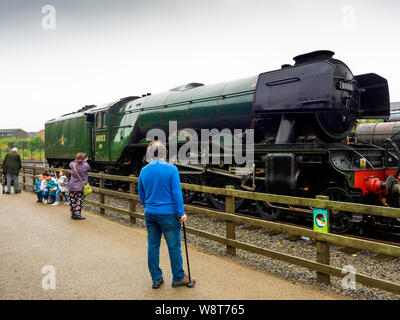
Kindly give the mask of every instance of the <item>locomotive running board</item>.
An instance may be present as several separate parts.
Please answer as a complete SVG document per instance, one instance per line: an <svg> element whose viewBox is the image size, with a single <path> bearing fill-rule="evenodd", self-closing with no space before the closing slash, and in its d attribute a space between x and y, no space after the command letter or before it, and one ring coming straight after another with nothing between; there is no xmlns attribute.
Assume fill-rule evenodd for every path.
<svg viewBox="0 0 400 320"><path fill-rule="evenodd" d="M245 175L240 175L233 173L231 173L225 170L221 169L213 168L202 166L198 166L194 165L177 163L172 163L175 165L181 167L185 167L189 169L199 170L197 171L178 171L182 174L195 174L199 175L208 172L225 176L241 180ZM246 170L247 175L249 175L253 174L253 170L249 169L250 171ZM230 168L230 170L233 169L237 169L235 168Z"/></svg>
<svg viewBox="0 0 400 320"><path fill-rule="evenodd" d="M201 167L199 166L187 164L183 164L174 162L168 162L168 163L181 167L185 167L189 169L192 169L192 171L179 171L180 174L192 174L199 175L203 174L206 170L206 168L202 166ZM195 170L197 171L194 171Z"/></svg>

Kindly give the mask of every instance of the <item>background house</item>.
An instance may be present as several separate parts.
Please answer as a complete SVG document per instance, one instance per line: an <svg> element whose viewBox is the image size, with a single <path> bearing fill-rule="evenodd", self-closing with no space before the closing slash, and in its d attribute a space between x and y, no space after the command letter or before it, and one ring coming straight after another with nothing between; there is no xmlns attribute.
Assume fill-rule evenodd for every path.
<svg viewBox="0 0 400 320"><path fill-rule="evenodd" d="M30 139L31 139L37 135L37 132L27 132L29 140Z"/></svg>
<svg viewBox="0 0 400 320"><path fill-rule="evenodd" d="M25 131L21 129L0 129L0 139L8 138L27 139L28 137L28 133Z"/></svg>
<svg viewBox="0 0 400 320"><path fill-rule="evenodd" d="M39 136L44 142L45 138L45 130L43 129L39 131L36 133L36 136Z"/></svg>

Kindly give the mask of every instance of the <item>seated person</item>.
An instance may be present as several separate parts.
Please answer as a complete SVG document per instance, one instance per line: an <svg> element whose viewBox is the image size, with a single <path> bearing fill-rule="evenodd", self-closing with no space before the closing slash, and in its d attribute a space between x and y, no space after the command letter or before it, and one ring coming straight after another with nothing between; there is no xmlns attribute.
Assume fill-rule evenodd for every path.
<svg viewBox="0 0 400 320"><path fill-rule="evenodd" d="M47 204L51 204L55 202L56 200L56 195L58 188L57 184L54 178L51 178L50 175L47 178L46 176L47 182L45 188L48 192L48 197Z"/></svg>
<svg viewBox="0 0 400 320"><path fill-rule="evenodd" d="M42 193L42 191L40 189L42 183L43 177L43 175L39 174L41 175L38 175L34 185L33 188L34 191L37 195L38 200L36 201L39 203L41 203L43 198Z"/></svg>
<svg viewBox="0 0 400 320"><path fill-rule="evenodd" d="M59 197L60 193L62 194L65 200L64 206L65 205L69 205L68 197L66 194L66 193L68 189L68 179L64 170L60 170L60 177L57 182L58 186L58 190L57 190L55 198L55 202L52 204L55 206L59 204Z"/></svg>
<svg viewBox="0 0 400 320"><path fill-rule="evenodd" d="M55 194L56 190L50 190L56 188L57 186L55 182L55 179L51 177L47 170L45 170L42 175L43 175L43 178L40 189L41 191L42 197L44 198L43 203L46 204L48 203L48 199L49 197L50 191L52 191L52 196L55 197ZM53 181L51 184L51 188L47 188L47 184L51 181Z"/></svg>

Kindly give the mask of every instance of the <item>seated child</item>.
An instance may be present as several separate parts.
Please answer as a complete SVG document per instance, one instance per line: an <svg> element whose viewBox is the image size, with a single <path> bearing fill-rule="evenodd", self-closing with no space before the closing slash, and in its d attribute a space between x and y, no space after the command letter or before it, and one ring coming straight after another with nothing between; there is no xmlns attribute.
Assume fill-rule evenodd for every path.
<svg viewBox="0 0 400 320"><path fill-rule="evenodd" d="M59 204L59 197L60 193L62 194L65 200L64 206L65 205L69 205L68 197L67 197L66 193L68 189L68 179L64 170L60 170L60 177L57 182L58 184L58 189L56 193L55 200L56 201L52 204L55 206Z"/></svg>
<svg viewBox="0 0 400 320"><path fill-rule="evenodd" d="M47 171L44 171L42 174L43 178L41 182L40 190L41 194L41 198L44 199L43 202L43 203L47 204L48 194L48 192L46 188L45 189L47 182L47 177L50 177Z"/></svg>
<svg viewBox="0 0 400 320"><path fill-rule="evenodd" d="M46 176L47 182L45 188L48 192L48 199L47 204L51 204L55 202L56 200L56 193L58 189L57 183L56 183L55 179L50 177L50 174L47 178Z"/></svg>
<svg viewBox="0 0 400 320"><path fill-rule="evenodd" d="M40 189L42 183L43 177L43 175L41 174L39 175L38 175L34 185L33 188L34 192L37 194L37 198L38 198L37 202L41 203L43 198L42 193Z"/></svg>
<svg viewBox="0 0 400 320"><path fill-rule="evenodd" d="M44 171L43 174L43 178L42 183L40 188L43 199L44 197L43 203L47 205L48 201L49 195L51 195L55 198L55 194L57 186L54 179L53 179L47 171ZM48 186L49 182L50 184L50 187L48 187ZM50 183L50 181L51 181L53 182ZM52 189L54 190L49 190Z"/></svg>

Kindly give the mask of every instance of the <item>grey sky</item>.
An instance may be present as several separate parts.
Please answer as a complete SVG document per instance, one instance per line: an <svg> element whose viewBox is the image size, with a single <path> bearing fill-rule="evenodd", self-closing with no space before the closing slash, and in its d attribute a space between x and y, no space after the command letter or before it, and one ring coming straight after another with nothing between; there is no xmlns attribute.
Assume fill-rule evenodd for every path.
<svg viewBox="0 0 400 320"><path fill-rule="evenodd" d="M240 0L203 0L91 1L62 1L56 0L36 1L0 0L0 105L1 109L0 128L22 128L28 131L37 131L44 127L44 121L78 109L86 104L99 104L109 102L125 96L164 91L188 82L202 82L207 84L236 79L279 68L282 63L293 63L292 57L305 52L321 49L328 49L336 52L336 57L348 64L354 74L376 72L389 80L392 101L400 101L399 43L400 25L400 3L396 1L341 0L337 1L295 0L266 1ZM42 29L42 7L49 4L56 8L56 30L46 30Z"/></svg>

